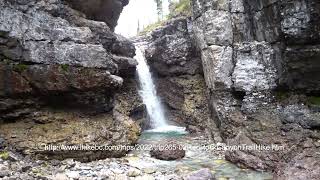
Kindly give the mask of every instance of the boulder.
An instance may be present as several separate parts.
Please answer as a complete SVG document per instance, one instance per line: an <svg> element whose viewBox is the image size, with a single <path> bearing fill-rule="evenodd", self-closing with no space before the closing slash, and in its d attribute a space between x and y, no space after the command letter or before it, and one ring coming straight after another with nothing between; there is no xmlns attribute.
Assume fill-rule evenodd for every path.
<svg viewBox="0 0 320 180"><path fill-rule="evenodd" d="M113 61L118 65L119 75L121 75L123 77L134 77L135 73L136 73L136 66L138 65L137 61L133 58L120 56L113 56Z"/></svg>
<svg viewBox="0 0 320 180"><path fill-rule="evenodd" d="M131 41L124 37L120 35L116 35L116 39L111 48L112 53L118 55L122 56L133 57L135 54L135 47L132 41Z"/></svg>
<svg viewBox="0 0 320 180"><path fill-rule="evenodd" d="M156 144L150 152L151 157L153 157L157 159L169 161L173 160L182 159L185 155L185 151L182 146L174 142L170 142L166 143Z"/></svg>

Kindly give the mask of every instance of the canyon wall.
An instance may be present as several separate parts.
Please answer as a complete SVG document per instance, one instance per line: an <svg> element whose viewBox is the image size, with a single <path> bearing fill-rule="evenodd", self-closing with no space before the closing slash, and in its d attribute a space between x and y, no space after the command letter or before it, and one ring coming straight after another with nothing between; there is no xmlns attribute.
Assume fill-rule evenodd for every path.
<svg viewBox="0 0 320 180"><path fill-rule="evenodd" d="M124 5L128 3L127 1L111 1L107 0L91 1L80 1L46 0L42 1L32 0L25 1L13 0L0 0L0 131L1 145L20 152L26 155L36 155L43 158L47 157L60 159L73 158L84 161L109 157L123 156L126 152L122 150L118 151L43 151L45 145L128 145L136 143L140 132L139 126L130 117L142 103L138 95L134 78L136 61L133 57L136 53L132 42L114 33L113 29ZM115 11L111 13L100 10L93 11L100 3ZM135 98L135 104L127 105L123 103L125 98ZM128 91L132 92L131 97L125 95Z"/></svg>
<svg viewBox="0 0 320 180"><path fill-rule="evenodd" d="M226 158L231 161L244 166L256 169L275 170L275 178L284 179L315 179L319 177L320 147L320 117L319 104L316 100L319 95L320 36L320 3L314 0L211 0L192 0L193 16L193 27L197 45L200 49L206 85L209 92L209 104L212 115L221 133L222 140L231 145L239 145L243 144L254 145L283 145L285 150L277 151L259 151L243 150L227 152Z"/></svg>
<svg viewBox="0 0 320 180"><path fill-rule="evenodd" d="M146 51L147 60L156 78L157 90L163 101L167 106L171 120L201 132L206 131L216 140L220 139L216 131L220 132L221 140L230 145L249 145L280 146L284 149L262 151L248 150L226 151L226 158L240 166L263 170L270 170L275 172L275 179L315 179L319 177L320 147L320 93L319 88L320 74L320 25L320 3L315 0L204 0L192 0L192 18L182 17L170 20L161 27L151 33L150 43Z"/></svg>

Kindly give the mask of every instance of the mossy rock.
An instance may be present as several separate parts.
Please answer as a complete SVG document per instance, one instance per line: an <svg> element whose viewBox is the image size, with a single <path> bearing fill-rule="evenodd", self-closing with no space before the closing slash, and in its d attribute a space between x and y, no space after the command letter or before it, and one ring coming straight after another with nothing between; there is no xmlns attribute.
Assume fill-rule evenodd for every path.
<svg viewBox="0 0 320 180"><path fill-rule="evenodd" d="M9 157L9 152L5 151L1 151L0 154L0 159L6 160L9 159L10 155Z"/></svg>

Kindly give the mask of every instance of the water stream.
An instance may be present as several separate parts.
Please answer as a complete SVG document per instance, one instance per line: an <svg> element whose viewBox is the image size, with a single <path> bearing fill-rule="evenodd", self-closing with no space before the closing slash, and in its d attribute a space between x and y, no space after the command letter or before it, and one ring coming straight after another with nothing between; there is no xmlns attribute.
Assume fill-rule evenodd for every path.
<svg viewBox="0 0 320 180"><path fill-rule="evenodd" d="M147 112L150 119L150 123L151 129L147 131L160 132L168 132L173 131L183 133L181 134L186 133L185 128L171 125L169 125L167 118L166 120L164 109L159 97L158 98L156 89L150 70L143 53L144 47L141 45L136 45L136 54L135 58L138 62L137 71L139 79L140 85L140 96L142 97L143 101L143 102L146 106Z"/></svg>
<svg viewBox="0 0 320 180"><path fill-rule="evenodd" d="M225 160L223 151L208 150L199 148L199 147L213 143L203 136L184 135L174 132L161 133L151 132L144 132L140 138L139 143L141 146L150 147L150 145L165 142L174 141L179 142L179 144L185 147L190 147L186 149L186 156L180 160L170 161L163 161L150 157L149 151L143 150L136 150L131 152L125 159L128 160L128 164L139 169L154 169L167 175L174 174L179 176L183 176L187 174L200 169L207 168L213 173L216 179L223 180L272 180L272 174L265 172L260 172L248 169L240 168L233 164ZM162 178L158 177L155 179L171 179L167 177Z"/></svg>

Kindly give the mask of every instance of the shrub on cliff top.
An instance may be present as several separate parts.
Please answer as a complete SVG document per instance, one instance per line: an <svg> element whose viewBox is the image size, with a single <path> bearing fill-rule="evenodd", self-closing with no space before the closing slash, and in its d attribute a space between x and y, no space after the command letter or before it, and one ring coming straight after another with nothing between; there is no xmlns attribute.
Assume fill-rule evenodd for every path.
<svg viewBox="0 0 320 180"><path fill-rule="evenodd" d="M192 14L191 8L191 4L190 0L180 0L176 2L172 2L170 5L170 12L168 18L169 19L180 16L191 16Z"/></svg>
<svg viewBox="0 0 320 180"><path fill-rule="evenodd" d="M140 34L138 35L144 35L148 33L149 32L153 31L157 28L163 26L165 23L166 22L174 18L181 16L191 16L191 4L190 0L179 0L170 3L169 11L170 11L167 17L163 20L158 20L157 22L147 25L149 26L144 27L142 31L138 33Z"/></svg>
<svg viewBox="0 0 320 180"><path fill-rule="evenodd" d="M157 22L150 24L144 28L140 33L139 31L139 35L144 35L148 33L149 32L153 31L159 27L163 26L164 25L166 21L157 21Z"/></svg>

